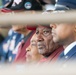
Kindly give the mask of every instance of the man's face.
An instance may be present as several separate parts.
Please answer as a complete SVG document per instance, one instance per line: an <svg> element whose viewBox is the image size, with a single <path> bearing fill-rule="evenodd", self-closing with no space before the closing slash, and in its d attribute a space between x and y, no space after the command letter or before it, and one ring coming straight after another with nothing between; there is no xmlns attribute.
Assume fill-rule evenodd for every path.
<svg viewBox="0 0 76 75"><path fill-rule="evenodd" d="M30 45L27 47L26 52L27 52L26 55L26 60L29 61L35 61L39 59L41 55L38 53L37 45L36 36L35 34L34 34L30 41Z"/></svg>
<svg viewBox="0 0 76 75"><path fill-rule="evenodd" d="M53 39L54 42L59 43L63 45L64 42L65 44L66 40L68 42L72 40L74 35L74 25L70 24L50 24L50 27L52 27L52 31Z"/></svg>
<svg viewBox="0 0 76 75"><path fill-rule="evenodd" d="M37 45L39 53L45 56L49 56L51 52L53 52L55 44L54 43L52 37L53 39L51 32L51 28L50 27L42 26L40 26L42 25L38 26L36 30L37 40Z"/></svg>

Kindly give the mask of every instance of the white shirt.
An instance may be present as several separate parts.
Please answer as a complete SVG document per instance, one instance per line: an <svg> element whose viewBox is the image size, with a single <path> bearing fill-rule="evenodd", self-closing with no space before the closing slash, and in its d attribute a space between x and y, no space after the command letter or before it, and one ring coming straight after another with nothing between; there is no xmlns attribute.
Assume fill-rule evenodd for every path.
<svg viewBox="0 0 76 75"><path fill-rule="evenodd" d="M64 50L64 55L65 55L76 45L76 41L72 43Z"/></svg>

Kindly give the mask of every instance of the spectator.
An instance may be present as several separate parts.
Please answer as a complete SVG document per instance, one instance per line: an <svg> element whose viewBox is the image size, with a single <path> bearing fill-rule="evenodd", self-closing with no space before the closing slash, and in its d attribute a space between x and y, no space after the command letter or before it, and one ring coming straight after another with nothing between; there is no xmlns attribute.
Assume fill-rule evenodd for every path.
<svg viewBox="0 0 76 75"><path fill-rule="evenodd" d="M12 29L10 29L8 35L5 40L4 40L0 46L0 54L1 60L0 61L2 62L6 62L7 61L12 62L14 60L14 56L16 55L12 54L13 51L17 45L24 37L24 35L19 33L18 33Z"/></svg>
<svg viewBox="0 0 76 75"><path fill-rule="evenodd" d="M2 12L10 12L10 11L16 11L19 10L20 11L20 10L23 10L24 11L24 10L26 11L26 10L34 10L34 11L42 10L42 7L39 2L36 1L36 0L14 0L14 1L11 1L11 4L8 5L7 7L10 9L6 9L6 8L2 9ZM10 53L10 50L8 50L8 52L6 54L2 51L3 53L0 54L3 54L4 56L6 56L4 57L6 59L5 57L7 57L7 61L12 62L12 58L14 60L14 58L15 58L15 61L18 61L18 60L24 60L25 61L25 54L26 54L25 48L26 49L26 46L28 46L29 45L29 41L32 35L33 31L27 32L28 34L27 34L28 40L26 41L27 38L25 37L23 40L25 42L25 44L23 44L23 46L21 48L18 48L20 43L18 44L17 42L17 45L15 46L16 47L16 49L14 48L14 50L16 50L19 53L17 54L16 58L15 58L15 55L14 58L11 57L12 53ZM25 33L26 33L26 30L25 33L22 31L22 33L21 33L21 31L19 32L19 30L17 29L17 33L19 33L22 34L26 36ZM15 5L12 5L13 4L13 2L15 3ZM2 60L4 60L2 56ZM24 29L21 29L21 30L24 30ZM9 5L11 5L10 7ZM13 52L12 50L11 52ZM20 27L17 27L20 28ZM29 6L29 5L31 5ZM14 52L15 53L15 51ZM9 7L8 7L9 6ZM28 27L29 28L29 27ZM31 29L31 28L30 28ZM29 31L29 30L28 31ZM28 42L27 41L28 41ZM27 45L26 45L27 44ZM18 45L18 46L17 45ZM11 46L10 47L11 47ZM16 46L17 46L17 47ZM20 52L21 51L21 52ZM16 54L15 54L16 55Z"/></svg>
<svg viewBox="0 0 76 75"><path fill-rule="evenodd" d="M32 34L34 32L28 29L30 27L25 27L24 25L22 26L23 25L19 26L15 25L17 26L13 25L11 31L10 29L9 35L4 41L1 45L0 48L1 52L0 50L1 62L11 62L9 63L13 62L16 56L16 53L17 55L19 48L20 50L20 45L23 45L22 42L26 43L27 40L31 38L30 37ZM28 41L27 45L27 47L29 43ZM30 28L35 29L33 27ZM25 55L25 52L24 53Z"/></svg>
<svg viewBox="0 0 76 75"><path fill-rule="evenodd" d="M64 47L57 45L59 44L54 43L52 37L53 39L52 34L51 30L53 30L48 26L43 26L39 25L36 30L37 42L38 51L42 56L43 54L43 59L42 59L39 61L43 63L44 62L49 62L56 61L56 60L61 52L62 52L63 48Z"/></svg>
<svg viewBox="0 0 76 75"><path fill-rule="evenodd" d="M0 0L0 8L3 8L5 5L6 4L10 2L10 0Z"/></svg>
<svg viewBox="0 0 76 75"><path fill-rule="evenodd" d="M72 62L73 62L74 59L76 62L76 24L70 23L62 23L58 24L56 23L54 24L50 24L50 27L52 27L52 29L53 41L56 43L60 43L58 44L63 45L64 49L64 50L60 55L58 59L61 63L61 60L63 64L65 61L65 63L69 61ZM61 11L63 10L66 14L66 11L71 10L75 10L76 8L76 1L74 0L58 0L56 4L56 10L59 11L57 10ZM64 32L65 30L65 34Z"/></svg>
<svg viewBox="0 0 76 75"><path fill-rule="evenodd" d="M26 53L26 49L28 45L29 47L30 40L32 36L34 33L30 33L32 34L26 42L27 43L24 43L22 47L18 50L18 54L17 54L14 62L25 62L26 60L26 56L25 58ZM29 2L32 4L32 7L28 9L26 7L26 10L32 10L31 14L33 14L33 10L35 13L35 11L42 10L42 6L36 1L32 0L26 0L25 4L27 4ZM27 26L27 28L29 28L31 30L35 30L35 28ZM35 4L35 2L36 2L36 3ZM27 6L28 6L29 5L27 5Z"/></svg>
<svg viewBox="0 0 76 75"><path fill-rule="evenodd" d="M27 63L31 63L38 62L42 57L43 56L39 54L38 51L37 47L36 34L34 34L31 39L30 41L30 45L26 48L26 61Z"/></svg>

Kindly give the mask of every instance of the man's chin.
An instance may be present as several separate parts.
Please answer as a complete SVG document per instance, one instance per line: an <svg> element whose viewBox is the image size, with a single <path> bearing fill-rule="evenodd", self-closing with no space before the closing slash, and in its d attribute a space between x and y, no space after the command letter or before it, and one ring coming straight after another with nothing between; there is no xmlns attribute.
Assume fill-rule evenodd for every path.
<svg viewBox="0 0 76 75"><path fill-rule="evenodd" d="M40 50L42 49L37 50L40 52L38 53L42 55L45 54L44 49Z"/></svg>

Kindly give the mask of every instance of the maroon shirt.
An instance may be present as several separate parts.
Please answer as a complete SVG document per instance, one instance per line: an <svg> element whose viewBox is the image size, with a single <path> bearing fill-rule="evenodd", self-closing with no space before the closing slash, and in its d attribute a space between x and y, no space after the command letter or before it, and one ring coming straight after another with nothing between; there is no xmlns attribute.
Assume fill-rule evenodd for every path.
<svg viewBox="0 0 76 75"><path fill-rule="evenodd" d="M62 46L60 47L53 52L49 57L43 57L39 62L39 63L50 62L55 62L59 56L62 51L64 50Z"/></svg>

